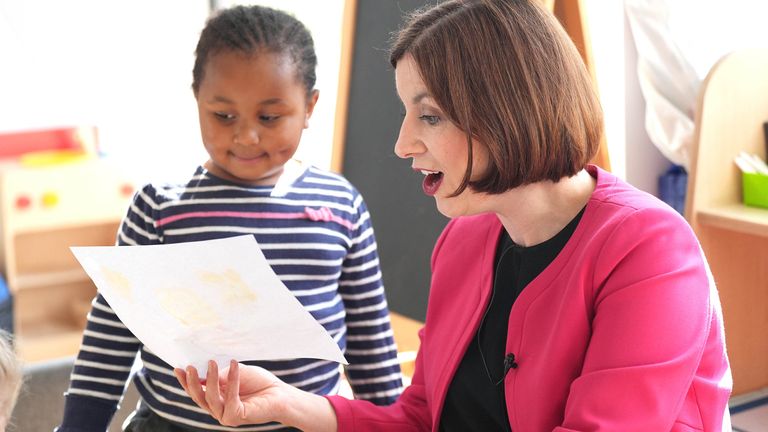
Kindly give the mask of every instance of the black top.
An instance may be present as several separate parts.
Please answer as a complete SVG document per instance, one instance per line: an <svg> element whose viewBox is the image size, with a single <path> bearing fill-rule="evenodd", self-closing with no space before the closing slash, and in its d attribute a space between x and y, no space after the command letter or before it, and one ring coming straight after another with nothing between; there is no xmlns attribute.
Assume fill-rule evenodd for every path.
<svg viewBox="0 0 768 432"><path fill-rule="evenodd" d="M502 230L496 253L494 283L488 307L478 329L461 362L448 389L440 420L440 432L494 431L511 431L507 414L503 379L509 369L517 367L513 353L505 353L508 320L512 305L523 289L555 259L572 235L583 213L583 208L576 217L554 237L542 243L529 247L523 247L514 243L506 231Z"/></svg>

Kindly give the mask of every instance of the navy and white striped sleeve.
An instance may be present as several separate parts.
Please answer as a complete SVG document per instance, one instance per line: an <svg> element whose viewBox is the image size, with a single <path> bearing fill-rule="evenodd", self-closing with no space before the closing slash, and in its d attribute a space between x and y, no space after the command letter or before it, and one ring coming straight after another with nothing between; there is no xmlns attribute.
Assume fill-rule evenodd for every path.
<svg viewBox="0 0 768 432"><path fill-rule="evenodd" d="M346 369L349 381L356 398L368 400L379 405L387 405L393 403L399 396L402 391L402 378L392 331L379 263L376 241L369 213L361 195L356 192L354 202L355 218L351 235L351 247L343 265L339 286L339 290L346 310L347 340L346 358L350 362Z"/></svg>
<svg viewBox="0 0 768 432"><path fill-rule="evenodd" d="M63 420L58 432L104 431L116 411L125 389L130 372L141 343L114 313L105 299L99 293L93 301L83 336L81 347L76 359L67 392ZM152 210L155 205L146 189L137 193L119 229L117 241L118 245L152 244L157 243L159 237L154 227Z"/></svg>

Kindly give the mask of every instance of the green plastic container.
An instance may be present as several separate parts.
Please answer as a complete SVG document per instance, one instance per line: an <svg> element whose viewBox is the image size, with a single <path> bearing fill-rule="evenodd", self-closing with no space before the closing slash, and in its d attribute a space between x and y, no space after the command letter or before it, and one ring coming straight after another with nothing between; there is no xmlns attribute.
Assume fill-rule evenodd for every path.
<svg viewBox="0 0 768 432"><path fill-rule="evenodd" d="M768 208L768 175L753 173L742 173L742 179L743 201L745 205L756 207Z"/></svg>

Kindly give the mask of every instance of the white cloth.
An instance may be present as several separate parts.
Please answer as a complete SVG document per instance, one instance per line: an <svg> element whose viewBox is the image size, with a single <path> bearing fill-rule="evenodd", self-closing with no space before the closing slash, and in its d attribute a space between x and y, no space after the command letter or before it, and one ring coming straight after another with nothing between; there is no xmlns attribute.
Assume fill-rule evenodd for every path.
<svg viewBox="0 0 768 432"><path fill-rule="evenodd" d="M696 100L701 79L673 39L668 24L668 13L666 0L625 0L625 7L638 54L638 77L641 90L646 102L645 125L649 137L665 157L677 164L688 167L690 160L689 154L693 137Z"/></svg>

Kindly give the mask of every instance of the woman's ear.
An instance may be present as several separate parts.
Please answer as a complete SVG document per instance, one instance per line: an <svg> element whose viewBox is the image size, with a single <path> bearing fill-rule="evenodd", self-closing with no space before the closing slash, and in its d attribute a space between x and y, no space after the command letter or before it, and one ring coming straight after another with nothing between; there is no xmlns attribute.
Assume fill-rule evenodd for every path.
<svg viewBox="0 0 768 432"><path fill-rule="evenodd" d="M316 90L312 90L308 98L306 110L304 127L305 129L309 127L309 120L312 115L314 109L316 104L319 97L319 90L315 89Z"/></svg>

